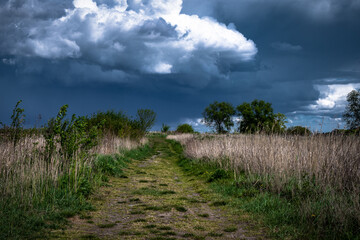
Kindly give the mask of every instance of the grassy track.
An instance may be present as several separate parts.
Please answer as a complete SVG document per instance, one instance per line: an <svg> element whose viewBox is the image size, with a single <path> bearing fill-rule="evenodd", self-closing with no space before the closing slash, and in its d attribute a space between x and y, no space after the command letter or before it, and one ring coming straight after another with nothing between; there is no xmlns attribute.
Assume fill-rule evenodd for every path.
<svg viewBox="0 0 360 240"><path fill-rule="evenodd" d="M179 165L180 155L175 145L159 136L153 138L151 142L155 151L153 156L149 158L131 161L121 178L111 178L108 186L102 188L93 196L91 202L97 211L87 212L70 219L71 223L67 230L59 230L52 233L51 238L58 239L159 239L263 239L264 234L253 226L251 232L248 222L248 217L243 213L230 208L220 195L216 194L208 188L208 183L200 178L189 174Z"/></svg>

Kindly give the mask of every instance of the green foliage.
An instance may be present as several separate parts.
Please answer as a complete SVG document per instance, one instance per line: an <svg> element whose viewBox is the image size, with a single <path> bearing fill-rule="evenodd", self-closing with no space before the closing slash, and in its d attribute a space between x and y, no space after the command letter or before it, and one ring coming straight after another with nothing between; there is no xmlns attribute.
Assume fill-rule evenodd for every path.
<svg viewBox="0 0 360 240"><path fill-rule="evenodd" d="M110 133L115 132L125 136L134 136L134 132L144 134L143 129L147 128L149 122L141 120L142 116L137 120L132 120L120 113L109 112L96 114L91 117L79 117L74 115L68 120L67 115L68 105L64 105L60 109L56 117L50 119L44 129L34 131L44 135L45 141L45 146L36 150L36 154L27 156L25 160L34 164L40 162L39 166L43 166L51 172L56 172L57 179L51 178L52 174L33 177L34 181L28 186L24 182L19 182L19 187L15 187L13 192L0 196L0 239L35 239L44 237L47 231L61 227L67 222L65 218L73 216L84 210L88 210L92 208L86 201L87 197L110 176L124 177L122 169L126 167L126 163L132 159L142 160L154 154L154 150L148 146L129 151L122 150L121 154L110 156L101 155L96 158L90 151L97 143L103 131ZM24 110L19 108L20 100L14 109L12 117L13 123L9 130L4 129L1 133L12 135L12 139L16 143L20 139L21 133L32 134L32 131L22 130L23 116ZM4 177L3 172L0 172L0 179ZM22 181L19 179L11 179L11 181ZM13 167L20 167L13 163ZM13 178L20 177L14 174Z"/></svg>
<svg viewBox="0 0 360 240"><path fill-rule="evenodd" d="M182 124L178 126L176 130L176 132L181 133L194 133L194 130L192 126L188 124Z"/></svg>
<svg viewBox="0 0 360 240"><path fill-rule="evenodd" d="M162 125L161 132L166 133L169 131L170 127L170 126L163 123Z"/></svg>
<svg viewBox="0 0 360 240"><path fill-rule="evenodd" d="M350 92L347 96L347 100L348 104L346 108L345 112L343 116L349 129L353 130L354 129L360 129L360 89L356 90L354 90Z"/></svg>
<svg viewBox="0 0 360 240"><path fill-rule="evenodd" d="M112 110L105 112L99 112L87 118L88 128L101 125L102 127L102 132L105 134L112 134L121 137L125 138L129 138L137 140L141 139L145 134L153 125L156 118L156 114L152 110L146 109L140 109L137 111L137 115L136 119L132 119L121 112L116 112Z"/></svg>
<svg viewBox="0 0 360 240"><path fill-rule="evenodd" d="M285 127L286 119L285 115L280 113L274 114L271 104L264 101L255 99L253 102L249 103L245 102L236 108L239 116L241 120L239 124L239 132L246 133L266 132L267 133L281 133L285 131Z"/></svg>
<svg viewBox="0 0 360 240"><path fill-rule="evenodd" d="M137 117L136 121L137 121L139 125L139 129L145 132L149 131L154 124L156 119L156 114L153 110L147 109L139 109L137 112Z"/></svg>
<svg viewBox="0 0 360 240"><path fill-rule="evenodd" d="M99 155L96 160L94 164L94 170L97 172L102 173L106 175L119 177L124 174L122 169L127 166L124 160L123 162L120 156L121 155L115 154L117 155Z"/></svg>
<svg viewBox="0 0 360 240"><path fill-rule="evenodd" d="M221 169L216 169L210 176L207 180L207 182L211 182L221 179L225 179L230 177L229 175L225 170Z"/></svg>
<svg viewBox="0 0 360 240"><path fill-rule="evenodd" d="M203 115L205 123L208 126L214 128L217 133L225 133L229 131L234 124L232 120L232 118L235 114L235 110L231 103L223 102L218 103L220 102L215 101L215 102L211 104L204 110Z"/></svg>
<svg viewBox="0 0 360 240"><path fill-rule="evenodd" d="M25 120L24 117L26 116L23 114L25 109L19 108L20 102L21 104L22 100L19 100L15 106L11 117L12 121L10 128L11 132L11 140L13 143L15 147L21 137L22 130L22 126Z"/></svg>
<svg viewBox="0 0 360 240"><path fill-rule="evenodd" d="M312 133L308 128L301 126L295 126L288 128L286 131L287 134L296 135L308 136L312 134Z"/></svg>
<svg viewBox="0 0 360 240"><path fill-rule="evenodd" d="M129 137L131 136L132 126L132 121L126 115L121 112L116 112L112 110L104 112L100 111L87 118L89 128L100 125L103 127L101 128L103 133L110 134L122 137Z"/></svg>
<svg viewBox="0 0 360 240"><path fill-rule="evenodd" d="M65 119L67 113L68 105L65 105L60 108L60 110L55 119L50 119L47 126L45 127L44 136L46 140L46 149L48 162L51 158L51 157L56 149L56 143L59 143L61 147L59 150L60 155L62 156L64 161L69 162L75 158L75 154L81 158L85 158L89 154L89 150L93 147L97 145L98 135L98 130L101 126L99 124L90 128L88 126L88 120L84 117L76 117L76 115L72 116L71 120Z"/></svg>

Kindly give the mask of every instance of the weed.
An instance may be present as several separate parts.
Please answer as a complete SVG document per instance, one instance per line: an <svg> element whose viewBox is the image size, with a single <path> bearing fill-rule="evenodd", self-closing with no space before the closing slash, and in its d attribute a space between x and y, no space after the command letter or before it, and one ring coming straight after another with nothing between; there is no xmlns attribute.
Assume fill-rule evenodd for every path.
<svg viewBox="0 0 360 240"><path fill-rule="evenodd" d="M201 226L197 225L199 226L194 226L194 229L197 230L203 231L206 229L202 226Z"/></svg>
<svg viewBox="0 0 360 240"><path fill-rule="evenodd" d="M198 214L199 218L200 217L208 218L209 216L209 214L205 213L203 214Z"/></svg>
<svg viewBox="0 0 360 240"><path fill-rule="evenodd" d="M157 228L160 230L169 230L173 229L169 226L162 226Z"/></svg>
<svg viewBox="0 0 360 240"><path fill-rule="evenodd" d="M233 232L237 231L237 227L228 227L223 230L225 232Z"/></svg>
<svg viewBox="0 0 360 240"><path fill-rule="evenodd" d="M169 211L172 209L168 206L148 206L143 209L145 210L160 211Z"/></svg>
<svg viewBox="0 0 360 240"><path fill-rule="evenodd" d="M157 226L154 224L148 224L150 225L145 225L144 228L148 228L148 229L152 228L156 228Z"/></svg>
<svg viewBox="0 0 360 240"><path fill-rule="evenodd" d="M102 224L98 224L97 226L100 228L111 228L115 226L117 224L115 223L106 223Z"/></svg>
<svg viewBox="0 0 360 240"><path fill-rule="evenodd" d="M90 239L100 239L100 238L93 234L87 234L80 236L80 238L81 240Z"/></svg>
<svg viewBox="0 0 360 240"><path fill-rule="evenodd" d="M135 211L130 211L130 214L134 215L145 214L145 212L141 210L133 210Z"/></svg>
<svg viewBox="0 0 360 240"><path fill-rule="evenodd" d="M168 231L160 233L161 236L174 236L177 234L175 232L171 231Z"/></svg>
<svg viewBox="0 0 360 240"><path fill-rule="evenodd" d="M138 202L142 201L138 198L133 198L129 199L129 202Z"/></svg>
<svg viewBox="0 0 360 240"><path fill-rule="evenodd" d="M229 178L230 177L228 173L226 173L228 172L222 169L216 169L215 172L213 172L207 180L207 182L212 182L216 180Z"/></svg>
<svg viewBox="0 0 360 240"><path fill-rule="evenodd" d="M208 232L208 236L213 237L219 237L223 236L223 233L210 232L209 234Z"/></svg>
<svg viewBox="0 0 360 240"><path fill-rule="evenodd" d="M168 238L158 236L156 237L149 238L149 240L176 240L176 238L170 238L166 237Z"/></svg>
<svg viewBox="0 0 360 240"><path fill-rule="evenodd" d="M216 201L210 204L212 206L223 206L227 205L227 202L225 201Z"/></svg>
<svg viewBox="0 0 360 240"><path fill-rule="evenodd" d="M184 236L182 237L187 238L191 238L195 236L193 233L186 233L182 235Z"/></svg>
<svg viewBox="0 0 360 240"><path fill-rule="evenodd" d="M165 191L160 191L159 194L162 195L171 194L175 194L176 192L172 190L163 190Z"/></svg>
<svg viewBox="0 0 360 240"><path fill-rule="evenodd" d="M130 236L132 235L137 236L144 235L144 233L137 231L133 231L127 230L129 231L122 230L124 231L120 231L118 234L118 235L123 236Z"/></svg>
<svg viewBox="0 0 360 240"><path fill-rule="evenodd" d="M175 209L180 212L186 212L187 210L185 207L181 206L175 206Z"/></svg>
<svg viewBox="0 0 360 240"><path fill-rule="evenodd" d="M79 218L82 219L91 219L92 217L93 216L81 214Z"/></svg>
<svg viewBox="0 0 360 240"><path fill-rule="evenodd" d="M138 219L134 220L135 223L140 222L147 222L147 220L142 218L140 219Z"/></svg>

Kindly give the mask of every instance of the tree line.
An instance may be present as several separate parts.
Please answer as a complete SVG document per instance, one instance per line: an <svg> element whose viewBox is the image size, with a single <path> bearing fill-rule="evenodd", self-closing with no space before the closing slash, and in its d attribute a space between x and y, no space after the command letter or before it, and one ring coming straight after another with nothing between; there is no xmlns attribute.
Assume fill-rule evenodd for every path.
<svg viewBox="0 0 360 240"><path fill-rule="evenodd" d="M60 109L56 117L51 117L43 127L37 128L24 129L25 116L23 108L20 108L21 100L16 103L12 114L10 127L0 122L0 140L10 140L15 146L23 135L31 134L36 134L43 135L47 141L53 142L60 136L63 144L72 144L72 140L76 138L79 139L80 134L84 138L85 135L88 140L82 142L92 142L96 140L97 136L101 137L108 134L114 135L123 138L129 138L135 140L141 139L151 128L154 124L156 119L156 113L150 109L138 109L135 117L129 116L120 111L109 110L107 111L99 111L89 116L78 116L74 114L70 117L67 116L68 105L63 105ZM88 144L92 146L94 143ZM54 143L49 145L54 145Z"/></svg>
<svg viewBox="0 0 360 240"><path fill-rule="evenodd" d="M202 114L204 124L218 133L226 133L231 131L235 126L236 131L240 133L275 133L277 134L282 133L302 135L309 135L312 133L308 128L300 126L294 126L286 129L286 116L281 113L274 113L271 103L256 99L249 103L245 102L235 107L231 103L225 102L219 102L215 101L205 108ZM349 92L347 96L347 105L343 117L344 120L348 129L344 130L335 129L332 133L351 134L360 134L360 89ZM194 131L191 125L187 124L182 124L177 127L176 132L181 133L193 133ZM166 132L169 130L170 126L163 124L161 131ZM234 125L237 121L237 126Z"/></svg>
<svg viewBox="0 0 360 240"><path fill-rule="evenodd" d="M286 127L285 125L286 121L285 115L281 113L274 113L272 106L272 104L264 101L256 99L250 103L245 102L235 107L230 103L226 102L215 102L206 107L202 115L203 115L204 122L207 126L213 128L218 133L227 133L235 126L234 122L236 119L238 123L237 130L241 133L255 133L259 132L272 133L281 133L285 131Z"/></svg>

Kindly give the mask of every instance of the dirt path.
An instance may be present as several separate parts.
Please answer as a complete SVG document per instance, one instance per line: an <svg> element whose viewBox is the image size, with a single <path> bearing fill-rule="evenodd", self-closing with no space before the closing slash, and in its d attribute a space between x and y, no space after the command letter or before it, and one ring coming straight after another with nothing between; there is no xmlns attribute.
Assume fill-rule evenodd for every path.
<svg viewBox="0 0 360 240"><path fill-rule="evenodd" d="M169 147L163 139L157 146L157 154L144 161L133 161L125 171L128 178L111 178L110 186L101 188L93 197L91 201L97 210L84 215L72 218L70 226L67 230L54 232L51 237L57 239L147 239L151 240L172 239L262 239L261 234L250 238L244 229L243 221L244 217L234 213L210 191L204 182L186 174L176 165L175 159L169 156ZM163 153L166 148L168 153Z"/></svg>

